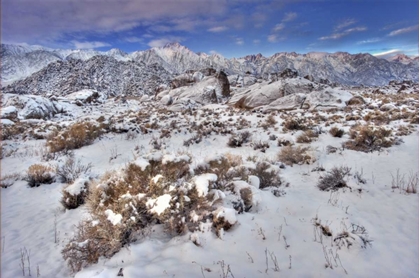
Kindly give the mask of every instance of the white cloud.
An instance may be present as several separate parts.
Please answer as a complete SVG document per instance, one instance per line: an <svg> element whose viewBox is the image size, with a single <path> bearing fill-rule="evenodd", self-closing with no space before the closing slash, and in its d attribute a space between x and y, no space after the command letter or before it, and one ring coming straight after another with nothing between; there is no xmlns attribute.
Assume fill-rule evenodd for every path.
<svg viewBox="0 0 420 278"><path fill-rule="evenodd" d="M226 26L217 26L215 27L209 28L207 31L215 33L222 32L228 29L227 28Z"/></svg>
<svg viewBox="0 0 420 278"><path fill-rule="evenodd" d="M352 25L357 22L355 19L346 19L344 20L339 24L335 27L336 32L337 31L349 26Z"/></svg>
<svg viewBox="0 0 420 278"><path fill-rule="evenodd" d="M2 6L2 39L12 41L25 41L31 43L42 40L63 40L69 34L88 32L106 34L114 32L128 31L140 26L147 28L156 25L166 25L177 30L193 30L196 26L191 22L199 22L198 18L203 21L208 21L212 19L225 20L228 16L229 3L222 1L165 1L164 5L158 1L143 0L101 1L99 6L97 0L62 0L58 1L44 0L33 1L19 0L13 0ZM54 8L50 7L53 1Z"/></svg>
<svg viewBox="0 0 420 278"><path fill-rule="evenodd" d="M140 37L139 37L131 36L133 37L128 37L123 40L130 43L139 43L144 42L144 39Z"/></svg>
<svg viewBox="0 0 420 278"><path fill-rule="evenodd" d="M286 26L282 23L278 24L276 24L273 29L272 32L278 32L284 29L285 27Z"/></svg>
<svg viewBox="0 0 420 278"><path fill-rule="evenodd" d="M98 48L112 46L108 43L95 41L89 42L81 42L73 40L72 42L75 48L78 49L93 49Z"/></svg>
<svg viewBox="0 0 420 278"><path fill-rule="evenodd" d="M258 39L254 39L256 40L253 40L254 45L255 44L259 44L261 41Z"/></svg>
<svg viewBox="0 0 420 278"><path fill-rule="evenodd" d="M277 42L278 40L278 39L277 35L273 34L274 35L269 35L267 39L269 42Z"/></svg>
<svg viewBox="0 0 420 278"><path fill-rule="evenodd" d="M210 50L209 53L212 55L222 55L220 53L214 50Z"/></svg>
<svg viewBox="0 0 420 278"><path fill-rule="evenodd" d="M340 33L335 33L329 36L324 36L319 38L318 40L332 40L339 39L348 35L354 32L360 32L365 31L368 29L365 27L354 27L356 28L351 28L344 31Z"/></svg>
<svg viewBox="0 0 420 278"><path fill-rule="evenodd" d="M236 44L239 45L243 45L244 44L244 40L241 38L236 38L235 41Z"/></svg>
<svg viewBox="0 0 420 278"><path fill-rule="evenodd" d="M388 36L394 36L410 32L417 30L419 27L419 25L415 25L413 26L412 26L400 29L395 30L389 33Z"/></svg>
<svg viewBox="0 0 420 278"><path fill-rule="evenodd" d="M397 54L402 53L402 50L398 49L393 49L386 51L377 53L375 54L371 54L374 56L378 58L381 58L386 59L396 55Z"/></svg>
<svg viewBox="0 0 420 278"><path fill-rule="evenodd" d="M169 37L161 38L153 40L151 40L148 44L148 46L153 47L162 47L169 43L175 42L179 42L183 41L183 38L170 36Z"/></svg>
<svg viewBox="0 0 420 278"><path fill-rule="evenodd" d="M292 21L297 17L297 13L291 12L290 13L286 13L284 18L283 18L282 22L287 22Z"/></svg>
<svg viewBox="0 0 420 278"><path fill-rule="evenodd" d="M362 41L358 41L357 44L366 44L373 43L377 42L381 40L380 38L373 38L365 40Z"/></svg>

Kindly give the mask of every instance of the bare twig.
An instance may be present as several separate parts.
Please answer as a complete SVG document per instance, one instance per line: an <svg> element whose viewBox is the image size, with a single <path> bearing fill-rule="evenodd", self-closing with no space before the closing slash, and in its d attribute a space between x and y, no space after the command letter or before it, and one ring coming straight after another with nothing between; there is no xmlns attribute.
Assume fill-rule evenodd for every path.
<svg viewBox="0 0 420 278"><path fill-rule="evenodd" d="M249 260L250 258L251 263L254 263L254 261L250 254L247 252L246 252L248 256Z"/></svg>

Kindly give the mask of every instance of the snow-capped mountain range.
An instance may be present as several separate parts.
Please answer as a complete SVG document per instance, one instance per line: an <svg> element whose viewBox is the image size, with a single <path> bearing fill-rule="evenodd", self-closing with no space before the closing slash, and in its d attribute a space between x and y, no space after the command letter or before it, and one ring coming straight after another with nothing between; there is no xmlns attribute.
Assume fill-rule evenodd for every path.
<svg viewBox="0 0 420 278"><path fill-rule="evenodd" d="M220 70L224 70L227 74L243 74L248 73L263 77L276 72L280 72L287 68L297 70L300 76L311 75L315 80L326 79L332 82L350 85L384 85L393 80L412 80L418 83L419 77L419 68L418 57L412 58L400 55L388 60L377 58L369 54L351 54L343 52L332 53L314 52L303 54L281 52L268 57L259 54L236 58L227 59L219 54L208 55L204 53L196 53L178 43L171 43L163 47L153 48L143 51L137 51L129 54L117 49L112 49L106 52L91 50L55 50L39 46L1 45L1 58L2 62L1 73L2 86L8 85L15 81L24 79L44 68L43 75L49 72L47 66L52 63L62 62L62 65L67 65L68 61L75 60L87 61L96 56L101 56L114 59L102 59L104 63L122 63L130 61L147 66L157 64L162 67L171 74L179 74L189 70L195 70L210 67ZM123 78L117 70L115 78ZM60 76L64 77L62 71ZM85 63L86 67L90 63Z"/></svg>

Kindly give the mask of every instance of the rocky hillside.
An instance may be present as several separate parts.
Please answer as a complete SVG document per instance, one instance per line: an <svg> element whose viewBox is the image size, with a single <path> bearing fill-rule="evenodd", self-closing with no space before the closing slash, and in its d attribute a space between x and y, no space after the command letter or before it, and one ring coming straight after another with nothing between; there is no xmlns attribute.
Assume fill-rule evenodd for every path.
<svg viewBox="0 0 420 278"><path fill-rule="evenodd" d="M120 61L133 61L147 65L158 64L172 74L180 74L190 70L196 70L211 67L225 72L230 75L249 73L257 77L266 77L270 74L280 72L288 68L296 70L301 77L308 75L317 81L325 80L348 85L365 85L370 86L385 85L394 80L400 81L407 80L418 82L419 78L419 68L418 59L396 57L395 59L388 60L377 58L369 54L351 54L343 52L331 53L312 52L307 54L287 53L277 53L270 57L265 57L260 54L228 59L218 54L208 55L204 53L196 53L178 43L172 43L163 47L134 52L130 54L125 53L117 49L113 49L107 52L102 52L90 50L53 50L37 47L29 47L2 45L1 55L2 67L1 71L3 86L28 76L55 61L76 59L87 60L95 56L101 56L112 57Z"/></svg>
<svg viewBox="0 0 420 278"><path fill-rule="evenodd" d="M78 59L71 59L67 61L55 61L43 69L22 80L16 82L3 89L3 93L45 95L57 95L61 96L85 89L95 90L109 96L114 96L123 94L134 95L153 94L158 86L169 82L170 76L168 72L159 65L155 64L145 65L144 63L132 61L119 61L111 57L105 56L95 56L85 61Z"/></svg>

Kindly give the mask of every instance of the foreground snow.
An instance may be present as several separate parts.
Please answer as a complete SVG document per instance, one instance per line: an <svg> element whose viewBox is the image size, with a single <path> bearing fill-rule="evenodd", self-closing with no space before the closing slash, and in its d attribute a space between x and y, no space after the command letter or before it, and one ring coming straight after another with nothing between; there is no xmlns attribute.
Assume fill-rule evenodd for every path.
<svg viewBox="0 0 420 278"><path fill-rule="evenodd" d="M125 277L224 277L228 270L236 277L337 277L349 275L355 277L418 277L418 223L419 199L418 194L405 194L391 188L391 174L395 175L398 168L402 174L418 171L419 129L403 138L404 143L379 152L365 153L348 150L326 155L326 145L339 146L346 138L339 139L323 133L312 145L317 160L314 164L289 167L281 171L281 176L291 185L284 189L283 197L275 197L270 190L258 190L259 202L249 213L232 215L232 210L219 212L238 223L219 238L210 231L210 226L203 223L199 231L170 239L159 225L152 227L144 238L123 249L110 259L104 259L76 274L76 277L115 277L122 267ZM19 264L23 247L30 251L31 274L35 277L38 266L41 277L67 277L72 276L61 256L61 250L75 232L75 225L82 219L88 217L84 206L74 210L64 210L60 203L63 184L55 183L30 189L23 180L18 180L10 188L1 188L2 277L18 277L23 275ZM75 157L86 163L92 162L94 175L101 175L107 170L120 168L133 159L133 151L137 145L148 149L151 135L140 135L134 140L126 140L123 135L108 134L94 144L75 151ZM270 141L270 147L264 154L254 150L249 146L234 149L226 147L227 136L215 135L187 148L181 143L191 135L177 134L167 141L166 159L175 159L174 154L178 151L187 151L197 164L208 157L229 152L246 158L253 155L274 159L279 150L274 141ZM322 166L327 170L341 165L353 168L351 173L363 171L366 184L356 184L354 177L348 177L348 185L356 190L342 189L336 193L322 192L316 186L319 179L326 172L311 172L315 167ZM322 242L314 227L316 221L328 226L334 235L351 228L352 224L364 226L372 242L365 249L356 238L352 246L338 248L332 237L323 237ZM36 153L30 154L27 150L41 145L42 141L21 142L22 153L2 159L2 174L24 173L29 166L40 161ZM160 214L169 201L164 195L150 204L151 209ZM204 194L207 189L204 185L217 177L210 175L197 177L196 183ZM252 129L256 140L267 140L268 134ZM108 216L116 225L120 218L110 210ZM326 268L326 255L334 269ZM118 154L115 159L108 159L113 152ZM250 121L255 123L258 119L251 116ZM282 135L279 131L272 133Z"/></svg>

